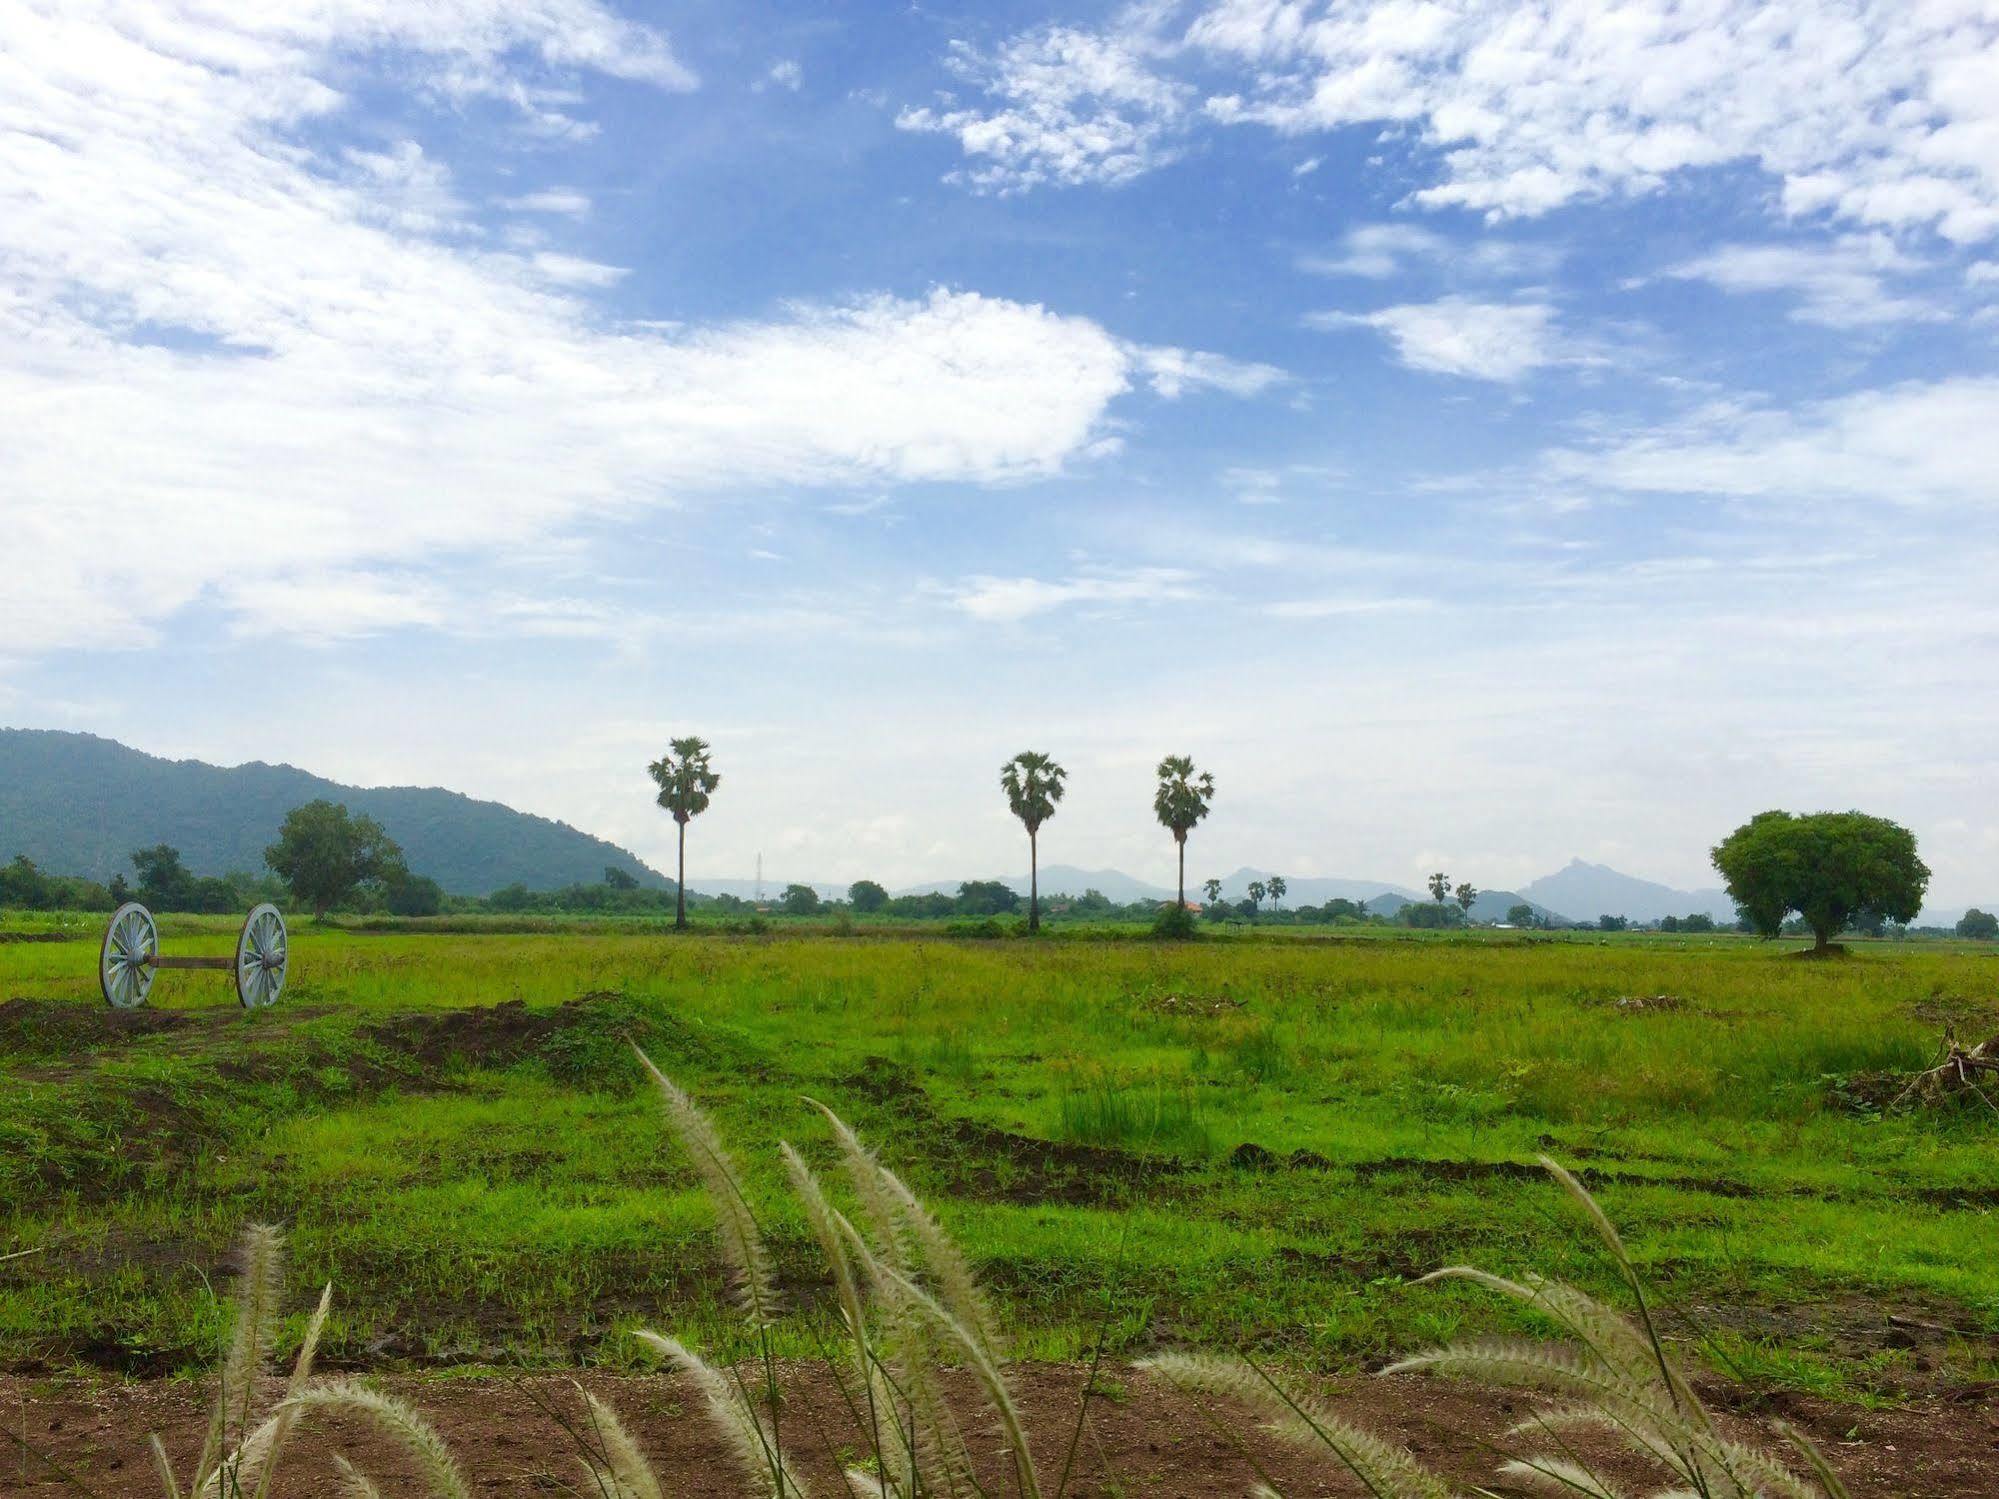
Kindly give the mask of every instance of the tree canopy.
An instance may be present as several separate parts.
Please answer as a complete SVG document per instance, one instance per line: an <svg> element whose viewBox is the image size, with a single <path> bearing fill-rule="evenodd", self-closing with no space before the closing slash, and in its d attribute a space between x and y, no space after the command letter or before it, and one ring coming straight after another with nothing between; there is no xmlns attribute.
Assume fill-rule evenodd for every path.
<svg viewBox="0 0 1999 1499"><path fill-rule="evenodd" d="M1767 937L1781 933L1785 916L1795 910L1814 935L1816 949L1822 951L1854 920L1866 914L1905 923L1916 919L1931 872L1918 856L1914 834L1892 821L1854 811L1802 814L1770 810L1751 819L1712 849L1713 863L1753 930Z"/></svg>
<svg viewBox="0 0 1999 1499"><path fill-rule="evenodd" d="M372 817L351 815L344 805L321 799L294 808L285 818L276 841L265 850L265 862L287 885L295 902L310 906L316 916L352 898L364 884L392 888L409 878L402 851Z"/></svg>
<svg viewBox="0 0 1999 1499"><path fill-rule="evenodd" d="M1988 941L1999 940L1999 916L1976 908L1970 908L1956 925L1956 935L1967 939Z"/></svg>
<svg viewBox="0 0 1999 1499"><path fill-rule="evenodd" d="M1157 820L1172 833L1178 850L1177 905L1185 907L1185 846L1189 832L1208 814L1215 789L1212 774L1198 771L1189 756L1167 756L1158 764L1154 809Z"/></svg>

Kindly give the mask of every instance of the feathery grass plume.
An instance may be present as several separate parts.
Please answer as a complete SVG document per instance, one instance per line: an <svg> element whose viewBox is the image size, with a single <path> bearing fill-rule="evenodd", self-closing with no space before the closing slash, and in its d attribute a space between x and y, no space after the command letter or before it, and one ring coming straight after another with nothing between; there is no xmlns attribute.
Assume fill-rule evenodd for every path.
<svg viewBox="0 0 1999 1499"><path fill-rule="evenodd" d="M1254 1410L1271 1430L1297 1446L1329 1450L1375 1499L1451 1499L1452 1489L1405 1450L1339 1418L1311 1398L1288 1393L1246 1360L1205 1354L1165 1353L1140 1361L1137 1367L1159 1374L1184 1391L1223 1396Z"/></svg>
<svg viewBox="0 0 1999 1499"><path fill-rule="evenodd" d="M587 1464L600 1485L612 1499L663 1499L657 1477L635 1441L610 1405L576 1384L590 1418L590 1431L599 1442L599 1450L590 1456Z"/></svg>
<svg viewBox="0 0 1999 1499"><path fill-rule="evenodd" d="M182 1499L182 1492L163 1444L158 1435L149 1433L148 1442L156 1473L160 1481L162 1490L168 1499Z"/></svg>
<svg viewBox="0 0 1999 1499"><path fill-rule="evenodd" d="M634 1335L665 1356L674 1366L691 1377L702 1394L713 1425L733 1451L744 1474L770 1499L805 1499L806 1492L777 1445L775 1437L737 1385L674 1339L641 1329Z"/></svg>
<svg viewBox="0 0 1999 1499"><path fill-rule="evenodd" d="M1803 1432L1788 1422L1780 1420L1775 1423L1777 1431L1798 1450L1821 1483L1830 1499L1850 1499L1848 1492L1816 1444Z"/></svg>
<svg viewBox="0 0 1999 1499"><path fill-rule="evenodd" d="M1548 1457L1508 1461L1499 1468L1499 1475L1536 1490L1583 1499L1626 1499L1624 1492L1612 1488L1593 1472L1565 1459Z"/></svg>
<svg viewBox="0 0 1999 1499"><path fill-rule="evenodd" d="M808 1097L805 1101L817 1108L830 1124L865 1212L892 1267L905 1274L915 1265L936 1288L938 1297L991 1351L998 1352L1001 1340L998 1321L961 1248L911 1189L866 1146L840 1116L829 1107Z"/></svg>
<svg viewBox="0 0 1999 1499"><path fill-rule="evenodd" d="M893 1394L870 1341L868 1316L844 1235L853 1228L831 1204L815 1174L790 1142L780 1142L780 1151L789 1179L810 1227L832 1271L841 1315L853 1343L857 1375L865 1397L869 1436L880 1472L867 1478L877 1499L888 1492L903 1493L913 1488L915 1453L897 1417ZM884 1422L897 1441L893 1461L884 1438Z"/></svg>
<svg viewBox="0 0 1999 1499"><path fill-rule="evenodd" d="M875 1240L875 1257L904 1274L911 1268L913 1259L907 1226L883 1180L881 1164L850 1127L828 1106L808 1097L804 1100L822 1113L830 1125L866 1223Z"/></svg>
<svg viewBox="0 0 1999 1499"><path fill-rule="evenodd" d="M905 1430L898 1421L898 1437L905 1443L910 1459L909 1469L899 1475L909 1493L925 1492L949 1499L979 1492L968 1449L938 1373L942 1343L930 1324L906 1299L890 1294L880 1297L883 1319L882 1338L889 1381L909 1424ZM839 1216L836 1221L871 1285L880 1290L894 1271L849 1221Z"/></svg>
<svg viewBox="0 0 1999 1499"><path fill-rule="evenodd" d="M345 1411L361 1416L399 1444L416 1464L433 1499L471 1499L471 1492L448 1445L409 1403L346 1379L304 1389L284 1403L302 1413L313 1410Z"/></svg>
<svg viewBox="0 0 1999 1499"><path fill-rule="evenodd" d="M383 1499L379 1488L363 1474L343 1455L336 1454L333 1460L340 1486L340 1499Z"/></svg>
<svg viewBox="0 0 1999 1499"><path fill-rule="evenodd" d="M1017 1489L1023 1499L1038 1499L1040 1487L1023 1424L1009 1386L999 1366L978 1336L925 1290L895 1270L880 1265L878 1283L887 1295L913 1312L964 1358L999 1417L1013 1463Z"/></svg>
<svg viewBox="0 0 1999 1499"><path fill-rule="evenodd" d="M636 1044L632 1049L651 1076L664 1100L667 1123L691 1159L716 1212L723 1257L731 1273L733 1291L742 1310L756 1328L766 1328L776 1321L781 1308L767 1250L743 1189L741 1175L726 1152L711 1122L684 1091L668 1078Z"/></svg>
<svg viewBox="0 0 1999 1499"><path fill-rule="evenodd" d="M242 1265L237 1281L236 1313L224 1359L210 1422L191 1488L197 1494L207 1487L229 1460L232 1429L240 1437L248 1431L256 1380L273 1338L282 1282L282 1237L274 1227L252 1223L244 1228L238 1249Z"/></svg>
<svg viewBox="0 0 1999 1499"><path fill-rule="evenodd" d="M296 1419L296 1408L282 1403L275 1415L240 1448L237 1469L240 1484L253 1472L257 1477L254 1499L266 1499L271 1492L279 1461ZM309 1321L285 1391L285 1402L302 1392L311 1378L317 1350L330 1312L332 1284L328 1281Z"/></svg>
<svg viewBox="0 0 1999 1499"><path fill-rule="evenodd" d="M1540 1415L1515 1430L1553 1432L1580 1424L1599 1425L1618 1434L1634 1450L1680 1480L1697 1499L1820 1499L1837 1488L1820 1491L1769 1455L1722 1436L1665 1347L1650 1310L1643 1283L1615 1227L1577 1179L1544 1156L1542 1164L1583 1211L1610 1252L1639 1309L1635 1322L1574 1288L1533 1275L1512 1280L1467 1267L1449 1267L1423 1279L1467 1279L1552 1316L1573 1341L1558 1344L1511 1338L1478 1339L1426 1351L1392 1365L1385 1373L1424 1370L1558 1394L1573 1402ZM1588 1495L1606 1492L1596 1477L1578 1469L1595 1488L1564 1487L1576 1466L1561 1457L1538 1456L1526 1460L1527 1468L1542 1475L1541 1487Z"/></svg>

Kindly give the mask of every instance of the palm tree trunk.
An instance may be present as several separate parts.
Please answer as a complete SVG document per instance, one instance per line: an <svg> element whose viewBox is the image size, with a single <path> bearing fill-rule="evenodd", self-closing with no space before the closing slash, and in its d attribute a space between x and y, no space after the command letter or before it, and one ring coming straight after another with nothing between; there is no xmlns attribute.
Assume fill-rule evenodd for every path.
<svg viewBox="0 0 1999 1499"><path fill-rule="evenodd" d="M678 855L676 889L676 915L675 926L676 930L684 930L686 926L685 907L685 841L686 823L683 821L678 824Z"/></svg>
<svg viewBox="0 0 1999 1499"><path fill-rule="evenodd" d="M1031 867L1030 884L1030 918L1029 929L1030 933L1039 933L1038 888L1038 841L1035 833L1030 830L1030 863Z"/></svg>
<svg viewBox="0 0 1999 1499"><path fill-rule="evenodd" d="M1185 846L1185 840L1183 836L1176 839L1178 855L1178 903L1183 910L1186 905L1184 891Z"/></svg>

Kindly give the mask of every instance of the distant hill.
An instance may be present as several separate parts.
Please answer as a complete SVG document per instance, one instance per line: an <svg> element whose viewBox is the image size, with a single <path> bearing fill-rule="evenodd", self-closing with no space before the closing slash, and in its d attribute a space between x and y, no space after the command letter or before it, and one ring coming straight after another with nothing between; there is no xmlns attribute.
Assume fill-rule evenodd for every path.
<svg viewBox="0 0 1999 1499"><path fill-rule="evenodd" d="M1736 907L1725 891L1717 889L1682 890L1625 875L1605 866L1574 859L1560 871L1527 884L1521 891L1529 899L1566 912L1579 922L1591 923L1600 915L1622 915L1639 922L1655 921L1668 915L1683 916L1698 912L1708 914L1718 922L1732 924L1736 919Z"/></svg>
<svg viewBox="0 0 1999 1499"><path fill-rule="evenodd" d="M1116 904L1127 904L1142 901L1171 901L1174 892L1171 888L1154 885L1112 869L1089 870L1067 865L1054 864L1040 867L1039 887L1044 897L1059 895L1079 896L1094 888ZM940 893L956 894L961 880L923 882L894 891L896 895ZM1030 882L1027 872L1014 875L980 877L997 879L1024 896L1029 892Z"/></svg>
<svg viewBox="0 0 1999 1499"><path fill-rule="evenodd" d="M1336 897L1364 903L1385 893L1397 895L1400 901L1423 898L1413 891L1377 880L1314 876L1287 876L1283 905L1287 907L1322 905ZM1272 872L1245 866L1222 878L1223 899L1239 901L1246 897L1248 884L1253 880L1268 881Z"/></svg>
<svg viewBox="0 0 1999 1499"><path fill-rule="evenodd" d="M131 876L130 851L163 842L179 848L188 867L201 876L263 869L263 849L274 840L285 813L301 803L323 797L375 818L403 849L412 872L435 879L452 894L483 895L517 882L539 890L600 881L606 866L620 868L650 887L667 887L670 882L626 850L562 823L434 787L361 788L342 785L293 767L255 762L231 768L162 759L94 735L0 728L0 861L22 852L49 871L107 880L119 873Z"/></svg>

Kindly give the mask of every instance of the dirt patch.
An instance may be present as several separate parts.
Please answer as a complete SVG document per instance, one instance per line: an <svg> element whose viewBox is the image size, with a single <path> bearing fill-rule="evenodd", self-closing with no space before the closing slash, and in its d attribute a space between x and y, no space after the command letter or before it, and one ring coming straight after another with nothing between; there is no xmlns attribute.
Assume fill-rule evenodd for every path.
<svg viewBox="0 0 1999 1499"><path fill-rule="evenodd" d="M909 1134L898 1142L899 1153L914 1151L951 1194L1021 1204L1106 1205L1128 1202L1133 1194L1185 1173L1187 1167L1176 1158L1138 1154L1111 1147L1034 1138L972 1120L941 1118L924 1088L907 1069L884 1057L869 1057L860 1071L842 1082L891 1114Z"/></svg>
<svg viewBox="0 0 1999 1499"><path fill-rule="evenodd" d="M1352 1493L1325 1461L1289 1451L1260 1432L1244 1411L1225 1405L1202 1407L1140 1371L1114 1365L1099 1370L1067 1492L1075 1496L1244 1494L1263 1471L1280 1491L1296 1497ZM0 1495L153 1492L146 1440L156 1431L183 1474L202 1442L207 1388L180 1382L0 1381L0 1426L15 1437L0 1448ZM1940 1499L1999 1490L1999 1412L1992 1403L1925 1402L1876 1412L1786 1396L1779 1411L1819 1442L1854 1492ZM574 1492L579 1396L568 1375L438 1379L392 1377L381 1386L413 1400L456 1452L474 1494ZM1521 1398L1427 1379L1350 1377L1306 1381L1341 1415L1400 1443L1457 1485L1491 1482L1494 1444L1514 1450L1502 1433L1531 1408ZM683 1379L578 1371L576 1381L614 1407L656 1467L672 1499L748 1493L725 1447L702 1417L697 1393ZM820 1367L792 1367L783 1372L785 1441L815 1493L844 1492L837 1460L866 1446L854 1418ZM342 1452L391 1492L415 1491L403 1455L380 1436L347 1420L313 1417L295 1439L278 1486L280 1499L333 1492L331 1454ZM1017 1393L1047 1491L1054 1492L1077 1420L1086 1372L1073 1366L1034 1365L1015 1370ZM967 1423L987 1493L1012 1493L996 1441L975 1421ZM1777 1443L1766 1416L1723 1415L1728 1431L1768 1448ZM1579 1440L1593 1462L1616 1450L1599 1437ZM1635 1477L1630 1462L1614 1456L1601 1464L1614 1477ZM977 1408L968 1384L948 1380L962 1410Z"/></svg>
<svg viewBox="0 0 1999 1499"><path fill-rule="evenodd" d="M44 943L80 940L82 934L57 931L0 931L0 945L15 943Z"/></svg>
<svg viewBox="0 0 1999 1499"><path fill-rule="evenodd" d="M540 1051L551 1036L564 1027L570 1010L596 996L564 1006L561 1011L529 1008L524 1001L514 1000L486 1007L408 1013L360 1030L361 1038L405 1059L421 1072L441 1072L452 1067L506 1068Z"/></svg>
<svg viewBox="0 0 1999 1499"><path fill-rule="evenodd" d="M1548 1181L1547 1171L1537 1163L1506 1161L1479 1161L1391 1157L1353 1162L1349 1168L1364 1182L1381 1176L1407 1174L1441 1181L1458 1182L1492 1179L1512 1181ZM1594 1189L1605 1186L1656 1187L1730 1198L1752 1198L1771 1194L1750 1184L1718 1178L1656 1177L1586 1167L1573 1173L1586 1185Z"/></svg>
<svg viewBox="0 0 1999 1499"><path fill-rule="evenodd" d="M25 1058L64 1057L99 1048L109 1040L147 1036L184 1027L191 1017L187 1013L142 1007L131 1010L22 997L0 1003L0 1056Z"/></svg>

